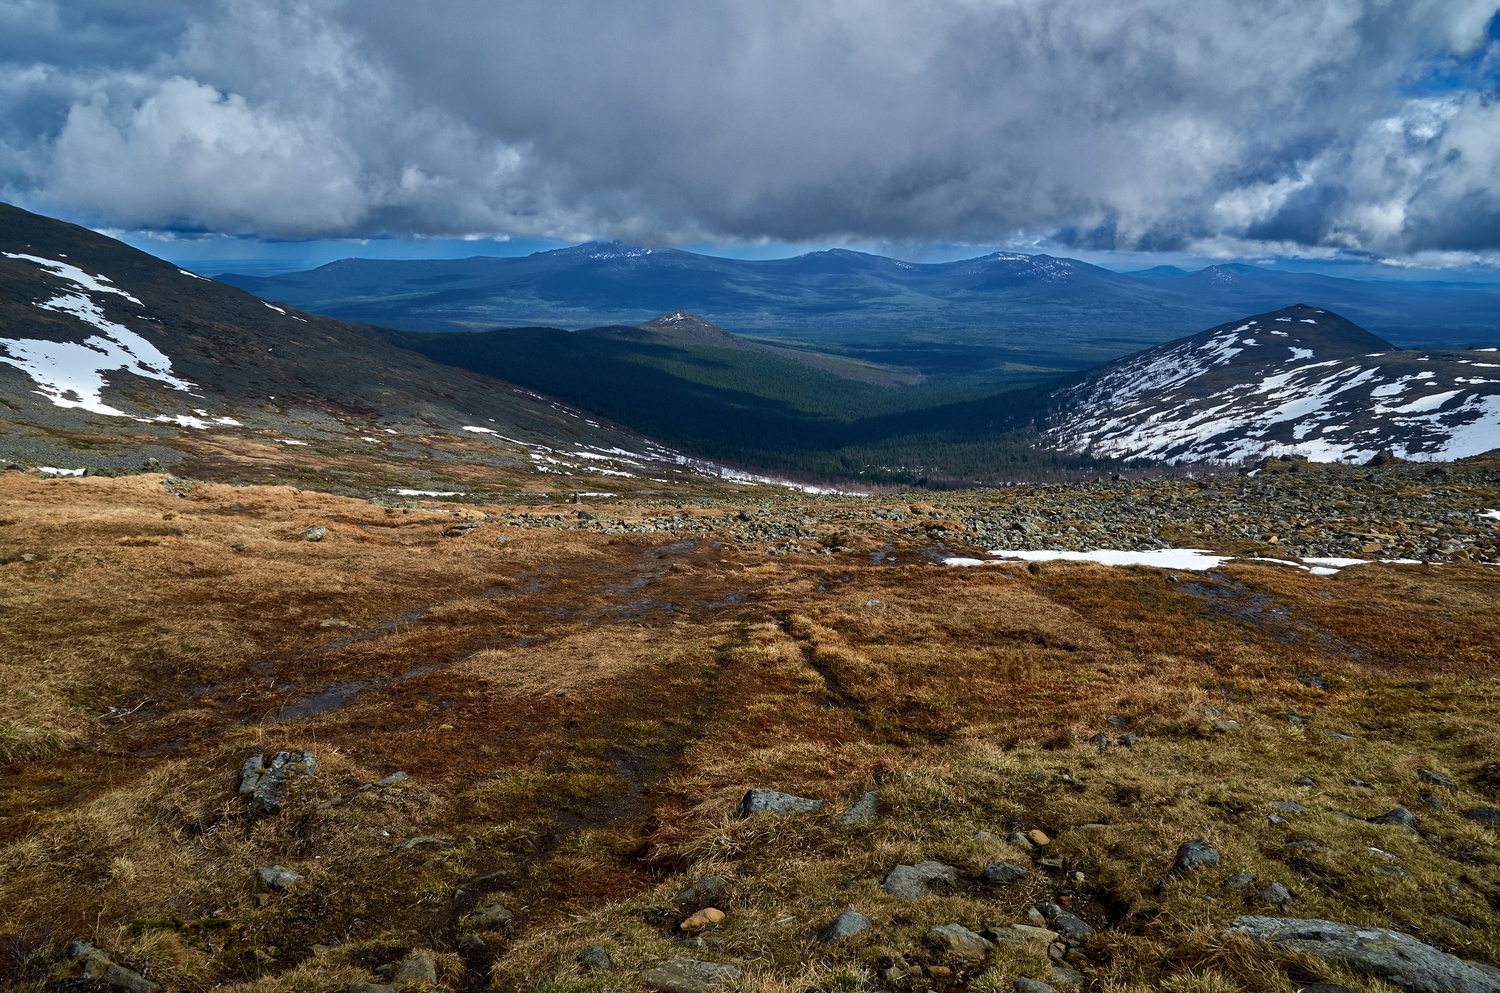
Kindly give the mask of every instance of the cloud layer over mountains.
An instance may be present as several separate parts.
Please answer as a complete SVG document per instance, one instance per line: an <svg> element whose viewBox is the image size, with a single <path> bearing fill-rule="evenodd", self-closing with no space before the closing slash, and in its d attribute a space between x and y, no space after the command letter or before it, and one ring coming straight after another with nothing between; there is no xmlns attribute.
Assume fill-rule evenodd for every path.
<svg viewBox="0 0 1500 993"><path fill-rule="evenodd" d="M1500 43L1494 39L1495 0L1269 0L1149 0L1104 4L1091 0L792 0L755 4L706 4L690 0L491 2L276 0L253 4L149 0L0 0L0 196L102 226L303 238L390 235L612 236L650 242L701 240L1023 242L1034 237L1087 247L1242 252L1351 250L1389 256L1500 251Z"/></svg>

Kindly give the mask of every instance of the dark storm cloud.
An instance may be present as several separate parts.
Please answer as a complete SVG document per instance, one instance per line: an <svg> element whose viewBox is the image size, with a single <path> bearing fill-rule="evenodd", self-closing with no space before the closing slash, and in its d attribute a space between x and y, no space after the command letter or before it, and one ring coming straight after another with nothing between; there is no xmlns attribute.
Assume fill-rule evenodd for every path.
<svg viewBox="0 0 1500 993"><path fill-rule="evenodd" d="M1042 236L1091 247L1255 250L1285 243L1385 253L1500 249L1500 109L1475 85L1434 86L1433 79L1485 80L1494 72L1493 0L1336 0L1247 4L1225 0L932 0L783 0L757 4L454 1L438 5L378 0L246 4L0 3L0 28L26 14L29 33L0 47L0 106L6 110L0 177L11 197L115 226L240 232L285 237L492 233L565 237L597 233L653 242L730 239L1019 242Z"/></svg>

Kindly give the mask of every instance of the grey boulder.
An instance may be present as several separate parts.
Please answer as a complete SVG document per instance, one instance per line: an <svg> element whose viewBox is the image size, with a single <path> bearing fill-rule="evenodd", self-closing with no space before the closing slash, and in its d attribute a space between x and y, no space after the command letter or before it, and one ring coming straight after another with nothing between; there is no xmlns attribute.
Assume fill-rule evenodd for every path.
<svg viewBox="0 0 1500 993"><path fill-rule="evenodd" d="M987 864L982 877L987 881L994 883L1012 883L1029 875L1029 871L1019 866L1002 862Z"/></svg>
<svg viewBox="0 0 1500 993"><path fill-rule="evenodd" d="M888 875L883 883L884 890L890 895L905 899L915 899L931 895L933 885L951 888L957 883L956 872L953 868L934 861L921 861L914 866L898 865Z"/></svg>
<svg viewBox="0 0 1500 993"><path fill-rule="evenodd" d="M575 960L581 965L587 968L600 971L606 971L612 968L612 962L607 949L603 946L595 945L583 950L575 956Z"/></svg>
<svg viewBox="0 0 1500 993"><path fill-rule="evenodd" d="M1205 839L1195 839L1182 843L1179 847L1173 867L1179 871L1186 871L1198 868L1218 865L1220 861L1220 853Z"/></svg>
<svg viewBox="0 0 1500 993"><path fill-rule="evenodd" d="M241 766L238 789L239 796L248 796L251 809L257 814L268 815L280 813L284 806L284 791L288 780L295 776L310 776L316 767L312 752L293 752L281 751L272 756L269 763L263 753L250 757Z"/></svg>
<svg viewBox="0 0 1500 993"><path fill-rule="evenodd" d="M1019 978L1014 981L1013 988L1016 993L1057 993L1056 988L1050 984L1042 981L1028 978Z"/></svg>
<svg viewBox="0 0 1500 993"><path fill-rule="evenodd" d="M479 907L474 912L471 919L475 927L483 929L498 929L509 925L514 918L514 914L499 903L490 903Z"/></svg>
<svg viewBox="0 0 1500 993"><path fill-rule="evenodd" d="M158 986L136 972L116 964L105 952L85 941L76 940L67 945L66 956L80 965L83 977L129 993L154 993Z"/></svg>
<svg viewBox="0 0 1500 993"><path fill-rule="evenodd" d="M743 974L740 969L732 965L702 961L685 958L673 958L640 973L641 980L648 986L663 993L710 993L740 979Z"/></svg>
<svg viewBox="0 0 1500 993"><path fill-rule="evenodd" d="M827 800L813 800L771 790L756 788L748 791L737 806L737 816L743 819L768 813L779 814L790 814L803 813L817 810L827 805Z"/></svg>
<svg viewBox="0 0 1500 993"><path fill-rule="evenodd" d="M1227 933L1240 934L1276 949L1319 958L1420 993L1495 993L1500 990L1500 969L1466 961L1421 942L1401 932L1382 928L1362 927L1323 920L1248 916L1237 919Z"/></svg>
<svg viewBox="0 0 1500 993"><path fill-rule="evenodd" d="M855 935L871 927L871 921L863 915L853 910L849 910L842 913L835 919L824 937L824 943L832 943Z"/></svg>
<svg viewBox="0 0 1500 993"><path fill-rule="evenodd" d="M431 953L424 951L414 951L401 962L392 977L391 985L398 989L406 985L436 986L437 982L436 963Z"/></svg>

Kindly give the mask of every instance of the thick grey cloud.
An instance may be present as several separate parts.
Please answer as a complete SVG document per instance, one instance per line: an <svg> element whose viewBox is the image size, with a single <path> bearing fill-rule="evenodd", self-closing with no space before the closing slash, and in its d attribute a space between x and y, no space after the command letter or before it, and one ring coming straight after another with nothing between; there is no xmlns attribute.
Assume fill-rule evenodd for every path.
<svg viewBox="0 0 1500 993"><path fill-rule="evenodd" d="M1095 0L781 0L748 5L652 0L627 3L362 0L210 4L0 1L0 183L8 197L104 225L286 237L491 234L561 237L611 235L654 242L727 239L1016 242L1045 237L1092 247L1264 251L1292 246L1389 254L1500 250L1500 102L1492 98L1500 61L1488 31L1496 0L1267 0L1134 0L1103 5Z"/></svg>

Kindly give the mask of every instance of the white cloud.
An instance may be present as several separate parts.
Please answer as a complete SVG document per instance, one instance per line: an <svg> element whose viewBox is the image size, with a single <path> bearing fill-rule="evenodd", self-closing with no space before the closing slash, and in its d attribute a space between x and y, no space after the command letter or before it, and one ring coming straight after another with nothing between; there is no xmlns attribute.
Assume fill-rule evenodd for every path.
<svg viewBox="0 0 1500 993"><path fill-rule="evenodd" d="M654 241L725 239L995 242L1051 236L1075 245L1145 249L1228 243L1403 254L1496 248L1500 110L1476 92L1407 96L1424 67L1465 58L1483 60L1494 0L1325 1L1151 0L1121 6L1086 0L844 0L728 5L666 0L611 5L570 0L520 5L454 0L439 6L392 0L163 4L156 22L141 14L115 55L91 22L42 16L67 7L27 0L36 9L28 52L0 46L0 183L8 196L109 226L224 231L285 237L490 234L563 237L584 232ZM69 57L70 37L89 42Z"/></svg>

